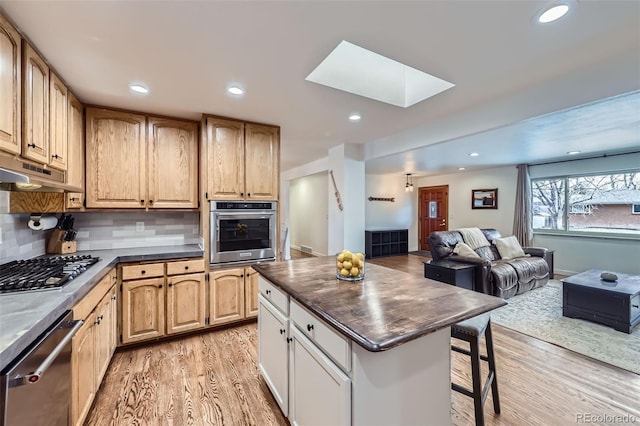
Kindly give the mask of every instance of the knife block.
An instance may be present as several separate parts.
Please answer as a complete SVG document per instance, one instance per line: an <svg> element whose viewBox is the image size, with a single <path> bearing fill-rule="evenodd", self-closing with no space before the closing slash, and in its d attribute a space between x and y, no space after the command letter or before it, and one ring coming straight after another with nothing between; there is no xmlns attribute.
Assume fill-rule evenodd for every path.
<svg viewBox="0 0 640 426"><path fill-rule="evenodd" d="M65 230L58 229L54 229L49 237L47 242L46 253L53 254L63 254L76 253L77 245L76 241L64 241Z"/></svg>

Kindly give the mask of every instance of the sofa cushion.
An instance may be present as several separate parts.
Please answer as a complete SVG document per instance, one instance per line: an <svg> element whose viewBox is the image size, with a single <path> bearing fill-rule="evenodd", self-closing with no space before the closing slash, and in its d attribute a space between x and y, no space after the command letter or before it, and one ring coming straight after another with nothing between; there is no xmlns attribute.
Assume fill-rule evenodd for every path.
<svg viewBox="0 0 640 426"><path fill-rule="evenodd" d="M481 257L466 244L463 242L458 242L452 252L460 256L473 257L477 257L477 258Z"/></svg>
<svg viewBox="0 0 640 426"><path fill-rule="evenodd" d="M510 237L498 238L494 239L493 242L496 246L501 258L506 260L526 256L516 237L514 236L508 236Z"/></svg>
<svg viewBox="0 0 640 426"><path fill-rule="evenodd" d="M495 256L491 246L485 246L483 247L477 248L475 251L479 256L480 257L489 261L493 261L499 258L499 256Z"/></svg>

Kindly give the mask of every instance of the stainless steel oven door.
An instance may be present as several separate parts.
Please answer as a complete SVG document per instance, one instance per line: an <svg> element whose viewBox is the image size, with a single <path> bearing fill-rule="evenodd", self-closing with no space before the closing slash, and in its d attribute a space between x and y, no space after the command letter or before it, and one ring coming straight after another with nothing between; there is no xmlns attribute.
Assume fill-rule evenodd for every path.
<svg viewBox="0 0 640 426"><path fill-rule="evenodd" d="M276 249L276 216L275 211L264 210L258 211L227 211L211 211L211 231L210 235L211 259L211 264L242 262L261 260L274 260Z"/></svg>

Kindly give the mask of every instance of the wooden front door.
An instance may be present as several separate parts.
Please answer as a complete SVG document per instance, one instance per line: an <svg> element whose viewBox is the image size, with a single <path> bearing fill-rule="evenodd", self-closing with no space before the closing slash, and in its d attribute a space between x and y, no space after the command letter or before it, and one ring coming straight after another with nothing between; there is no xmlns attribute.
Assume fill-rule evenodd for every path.
<svg viewBox="0 0 640 426"><path fill-rule="evenodd" d="M428 237L432 231L443 231L448 229L448 184L442 186L424 187L419 189L419 244L420 250L430 250L428 243Z"/></svg>

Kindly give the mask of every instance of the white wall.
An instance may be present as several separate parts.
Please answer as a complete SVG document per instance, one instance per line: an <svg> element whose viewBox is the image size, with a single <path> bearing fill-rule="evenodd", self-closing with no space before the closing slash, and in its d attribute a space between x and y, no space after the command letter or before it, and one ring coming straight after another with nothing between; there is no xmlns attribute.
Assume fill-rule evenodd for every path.
<svg viewBox="0 0 640 426"><path fill-rule="evenodd" d="M310 246L316 255L327 255L328 247L328 172L321 172L289 181L289 239L292 248L299 249L301 245Z"/></svg>
<svg viewBox="0 0 640 426"><path fill-rule="evenodd" d="M414 251L418 249L417 211L417 188L414 181L414 192L405 192L406 175L366 175L365 186L365 230L399 229L409 229L409 251ZM368 201L369 197L395 198L395 202L381 201Z"/></svg>
<svg viewBox="0 0 640 426"><path fill-rule="evenodd" d="M443 185L449 185L449 212L448 229L452 230L465 227L496 228L503 236L512 235L514 213L515 209L514 203L516 190L517 170L515 166L502 167L477 171L462 171L452 174L425 177L414 180L414 186L421 187ZM473 189L490 189L498 187L498 209L471 209L471 194Z"/></svg>

